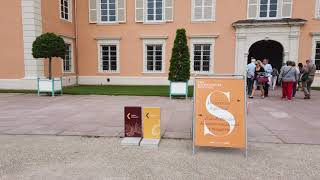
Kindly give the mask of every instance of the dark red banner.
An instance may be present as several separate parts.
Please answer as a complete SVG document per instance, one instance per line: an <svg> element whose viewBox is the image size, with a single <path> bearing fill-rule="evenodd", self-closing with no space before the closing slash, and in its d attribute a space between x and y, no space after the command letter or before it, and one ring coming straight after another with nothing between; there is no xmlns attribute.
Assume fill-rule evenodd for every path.
<svg viewBox="0 0 320 180"><path fill-rule="evenodd" d="M141 107L126 107L124 108L125 126L125 137L142 137L142 126Z"/></svg>

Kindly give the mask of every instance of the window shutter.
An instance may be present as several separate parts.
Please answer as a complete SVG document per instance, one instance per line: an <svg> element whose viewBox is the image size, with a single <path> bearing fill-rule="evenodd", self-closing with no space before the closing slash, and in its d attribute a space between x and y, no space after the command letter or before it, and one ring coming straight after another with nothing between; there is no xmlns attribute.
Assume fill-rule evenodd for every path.
<svg viewBox="0 0 320 180"><path fill-rule="evenodd" d="M68 0L69 6L69 22L70 20L72 23L73 18L72 20L73 16L73 4L72 0Z"/></svg>
<svg viewBox="0 0 320 180"><path fill-rule="evenodd" d="M97 18L98 16L97 13L98 15L97 10L97 0L89 0L89 23L97 23Z"/></svg>
<svg viewBox="0 0 320 180"><path fill-rule="evenodd" d="M282 4L281 17L283 18L287 18L291 17L292 5L292 0L281 0L283 1Z"/></svg>
<svg viewBox="0 0 320 180"><path fill-rule="evenodd" d="M319 19L320 17L320 0L316 0L316 5L315 9L316 7L315 12L315 18Z"/></svg>
<svg viewBox="0 0 320 180"><path fill-rule="evenodd" d="M126 0L118 0L118 21L121 23L125 23L126 21Z"/></svg>
<svg viewBox="0 0 320 180"><path fill-rule="evenodd" d="M135 9L136 7L135 14L136 12L135 17L136 22L143 22L144 20L144 0L135 0Z"/></svg>
<svg viewBox="0 0 320 180"><path fill-rule="evenodd" d="M168 21L173 21L173 0L165 0L165 7L164 5L165 9L165 20Z"/></svg>
<svg viewBox="0 0 320 180"><path fill-rule="evenodd" d="M248 9L248 19L255 19L257 18L258 4L258 0L249 0Z"/></svg>
<svg viewBox="0 0 320 180"><path fill-rule="evenodd" d="M204 6L203 19L207 19L205 20L211 19L209 20L213 19L213 0L204 0Z"/></svg>

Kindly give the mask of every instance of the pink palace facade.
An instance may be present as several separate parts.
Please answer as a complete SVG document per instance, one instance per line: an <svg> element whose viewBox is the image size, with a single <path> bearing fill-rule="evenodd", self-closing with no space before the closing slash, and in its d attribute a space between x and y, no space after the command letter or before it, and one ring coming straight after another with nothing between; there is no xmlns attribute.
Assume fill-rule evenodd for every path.
<svg viewBox="0 0 320 180"><path fill-rule="evenodd" d="M43 77L47 74L47 61L35 59L31 55L32 43L36 37L46 32L53 32L63 37L67 45L67 54L65 58L54 60L54 77L63 77L63 86L79 84L112 85L169 85L167 78L171 53L175 36L176 29L183 28L187 29L188 43L190 51L192 77L199 75L228 74L245 74L246 64L252 57L257 59L268 58L274 67L279 68L288 60L304 63L306 59L311 59L317 66L319 72L316 76L314 86L320 86L320 4L320 0L4 0L0 8L0 42L0 89L36 89L36 78Z"/></svg>

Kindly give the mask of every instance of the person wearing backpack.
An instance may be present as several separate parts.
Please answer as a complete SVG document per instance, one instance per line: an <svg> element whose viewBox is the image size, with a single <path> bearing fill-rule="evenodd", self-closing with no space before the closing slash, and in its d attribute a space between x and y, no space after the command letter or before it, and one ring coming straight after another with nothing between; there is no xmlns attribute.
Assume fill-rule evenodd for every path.
<svg viewBox="0 0 320 180"><path fill-rule="evenodd" d="M291 61L288 61L286 65L281 68L279 78L279 84L281 81L282 85L282 99L288 98L286 99L291 100L292 100L293 90L293 85L298 79L298 74L296 70L297 69L292 66L293 65Z"/></svg>
<svg viewBox="0 0 320 180"><path fill-rule="evenodd" d="M316 65L312 63L310 59L309 59L307 60L306 61L306 65L304 69L304 73L301 78L302 83L303 85L304 95L305 95L304 99L311 99L311 87L314 80L314 78L316 71Z"/></svg>

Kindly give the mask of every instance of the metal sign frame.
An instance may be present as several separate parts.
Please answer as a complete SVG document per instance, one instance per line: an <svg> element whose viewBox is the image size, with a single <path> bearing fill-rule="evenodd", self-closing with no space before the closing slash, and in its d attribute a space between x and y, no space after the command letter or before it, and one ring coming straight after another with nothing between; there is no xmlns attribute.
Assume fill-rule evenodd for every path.
<svg viewBox="0 0 320 180"><path fill-rule="evenodd" d="M247 122L248 102L246 90L247 85L246 76L242 75L239 75L227 74L225 75L217 75L207 76L195 77L194 84L193 103L193 113L192 128L192 132L193 154L197 153L196 152L195 137L195 129L196 117L195 113L196 97L196 80L201 79L237 79L237 77L242 79L244 82L244 104L245 108L244 117L244 125L245 139L245 143L244 154L246 158L248 154L248 139Z"/></svg>

